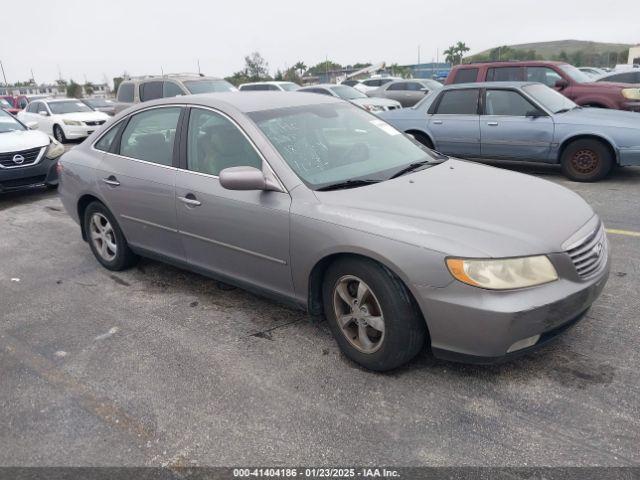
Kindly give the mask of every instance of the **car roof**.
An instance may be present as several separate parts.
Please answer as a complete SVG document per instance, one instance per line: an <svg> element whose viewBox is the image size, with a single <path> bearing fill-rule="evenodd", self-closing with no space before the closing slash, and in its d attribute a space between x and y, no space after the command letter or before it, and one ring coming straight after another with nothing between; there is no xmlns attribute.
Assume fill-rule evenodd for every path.
<svg viewBox="0 0 640 480"><path fill-rule="evenodd" d="M138 104L140 109L147 108L154 105L174 104L179 105L198 105L216 108L227 106L245 113L267 110L311 105L328 104L343 101L335 97L303 92L283 92L249 91L240 93L236 92L209 93L193 95L188 95L150 101Z"/></svg>
<svg viewBox="0 0 640 480"><path fill-rule="evenodd" d="M125 79L120 83L130 82L133 83L141 83L150 81L167 80L187 81L210 80L225 80L222 78L209 76L205 76L196 74L168 74L164 75L152 75L141 77L136 77Z"/></svg>
<svg viewBox="0 0 640 480"><path fill-rule="evenodd" d="M495 67L524 66L529 65L534 66L557 65L562 65L567 64L567 62L561 61L533 60L525 61L527 60L519 61L515 61L508 60L504 61L495 61L477 62L473 62L468 64L464 64L454 65L451 69L477 68L482 66Z"/></svg>
<svg viewBox="0 0 640 480"><path fill-rule="evenodd" d="M48 103L69 102L81 102L81 100L76 98L38 98L40 99L35 99L33 100L43 101Z"/></svg>
<svg viewBox="0 0 640 480"><path fill-rule="evenodd" d="M454 89L477 88L521 88L528 85L536 85L536 82L529 82L507 81L494 81L490 82L474 82L454 84L444 85L442 89L450 90Z"/></svg>
<svg viewBox="0 0 640 480"><path fill-rule="evenodd" d="M258 82L251 82L240 84L239 86L262 85L268 84L272 85L289 84L295 84L295 82L289 81L260 81Z"/></svg>
<svg viewBox="0 0 640 480"><path fill-rule="evenodd" d="M301 87L301 89L316 88L329 88L339 86L347 86L348 88L348 85L344 85L328 83L321 83L323 84L306 85L308 86Z"/></svg>

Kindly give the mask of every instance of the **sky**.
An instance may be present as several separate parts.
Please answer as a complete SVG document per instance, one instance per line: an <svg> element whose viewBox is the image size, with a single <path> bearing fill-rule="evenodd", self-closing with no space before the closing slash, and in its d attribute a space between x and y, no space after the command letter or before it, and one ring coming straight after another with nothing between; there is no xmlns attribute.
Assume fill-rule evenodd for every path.
<svg viewBox="0 0 640 480"><path fill-rule="evenodd" d="M430 61L454 42L463 41L475 52L500 45L567 39L574 39L624 43L640 43L640 0L522 0L518 1L404 0L365 1L329 0L311 2L287 0L209 0L111 0L96 2L76 0L29 0L20 15L9 15L4 11L0 47L0 56L8 82L23 81L31 77L31 69L37 83L53 82L61 73L63 78L98 83L126 72L135 75L197 71L198 59L203 73L215 76L227 76L243 68L245 55L257 50L268 61L271 72L291 66L299 60L310 66L328 59L343 64L360 62L417 63L419 45L422 62Z"/></svg>

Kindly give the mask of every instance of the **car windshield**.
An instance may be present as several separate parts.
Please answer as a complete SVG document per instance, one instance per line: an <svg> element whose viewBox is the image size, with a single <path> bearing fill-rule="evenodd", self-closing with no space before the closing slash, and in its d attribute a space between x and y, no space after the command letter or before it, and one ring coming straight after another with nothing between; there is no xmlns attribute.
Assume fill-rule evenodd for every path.
<svg viewBox="0 0 640 480"><path fill-rule="evenodd" d="M225 80L206 80L201 80L185 81L183 82L188 91L193 94L224 92L235 91L235 87Z"/></svg>
<svg viewBox="0 0 640 480"><path fill-rule="evenodd" d="M534 84L523 87L523 90L527 93L545 108L553 113L558 113L562 111L570 110L577 107L575 103L556 91L542 84Z"/></svg>
<svg viewBox="0 0 640 480"><path fill-rule="evenodd" d="M26 128L10 114L0 109L0 133L12 132L13 131L22 131Z"/></svg>
<svg viewBox="0 0 640 480"><path fill-rule="evenodd" d="M317 190L331 185L352 181L356 186L358 181L382 181L388 179L404 167L419 162L429 162L440 163L442 159L408 138L392 126L359 108L346 103L328 103L253 112L249 115L299 177L311 188Z"/></svg>
<svg viewBox="0 0 640 480"><path fill-rule="evenodd" d="M12 108L12 105L6 100L2 98L0 98L0 108Z"/></svg>
<svg viewBox="0 0 640 480"><path fill-rule="evenodd" d="M101 99L89 99L85 100L85 102L92 107L96 108L105 107L109 107L113 105L113 104L114 103L109 100Z"/></svg>
<svg viewBox="0 0 640 480"><path fill-rule="evenodd" d="M350 100L362 98L367 98L367 96L354 88L349 86L343 85L331 87L330 88L333 92L341 98L345 100Z"/></svg>
<svg viewBox="0 0 640 480"><path fill-rule="evenodd" d="M586 83L594 81L589 75L581 71L577 68L572 65L567 64L563 64L559 66L571 79L578 83Z"/></svg>
<svg viewBox="0 0 640 480"><path fill-rule="evenodd" d="M54 114L63 114L81 112L90 112L93 110L91 108L82 102L78 101L73 101L69 101L51 102L48 105L53 115Z"/></svg>
<svg viewBox="0 0 640 480"><path fill-rule="evenodd" d="M281 83L279 84L281 88L285 91L294 91L299 89L300 88L297 84L290 82L292 83Z"/></svg>

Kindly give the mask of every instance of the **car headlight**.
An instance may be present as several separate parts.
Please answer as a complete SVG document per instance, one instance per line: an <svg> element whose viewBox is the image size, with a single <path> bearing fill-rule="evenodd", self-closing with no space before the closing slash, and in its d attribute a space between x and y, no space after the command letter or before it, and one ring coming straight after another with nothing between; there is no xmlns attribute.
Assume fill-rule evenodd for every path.
<svg viewBox="0 0 640 480"><path fill-rule="evenodd" d="M65 151L64 146L55 139L51 138L51 141L46 150L45 155L47 159L53 159L57 158L62 155Z"/></svg>
<svg viewBox="0 0 640 480"><path fill-rule="evenodd" d="M384 109L384 107L377 105L369 104L365 104L364 107L367 111L374 112L383 111Z"/></svg>
<svg viewBox="0 0 640 480"><path fill-rule="evenodd" d="M635 100L640 100L640 88L624 88L626 89L622 89L622 94L626 99Z"/></svg>
<svg viewBox="0 0 640 480"><path fill-rule="evenodd" d="M82 126L83 124L83 122L74 120L64 119L63 122L65 125L72 126Z"/></svg>
<svg viewBox="0 0 640 480"><path fill-rule="evenodd" d="M554 266L545 255L527 257L499 259L471 259L449 258L445 261L452 276L463 283L477 287L494 290L502 290L524 288L539 285L557 280L558 276Z"/></svg>

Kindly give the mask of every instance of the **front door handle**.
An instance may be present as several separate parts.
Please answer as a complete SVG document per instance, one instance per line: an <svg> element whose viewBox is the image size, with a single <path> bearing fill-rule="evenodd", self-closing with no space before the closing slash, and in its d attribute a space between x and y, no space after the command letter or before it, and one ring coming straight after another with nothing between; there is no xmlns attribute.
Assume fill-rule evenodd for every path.
<svg viewBox="0 0 640 480"><path fill-rule="evenodd" d="M441 120L435 120L434 119L433 124L440 125L444 122Z"/></svg>
<svg viewBox="0 0 640 480"><path fill-rule="evenodd" d="M182 197L181 196L177 197L181 202L188 206L194 207L202 205L201 204L201 202L197 200L195 196L192 194L187 194L186 196Z"/></svg>
<svg viewBox="0 0 640 480"><path fill-rule="evenodd" d="M120 182L117 180L115 176L111 175L109 177L105 178L102 179L103 182L108 185L114 187L120 186Z"/></svg>
<svg viewBox="0 0 640 480"><path fill-rule="evenodd" d="M490 126L497 126L499 125L497 121L493 121L491 122L487 122L487 125Z"/></svg>

